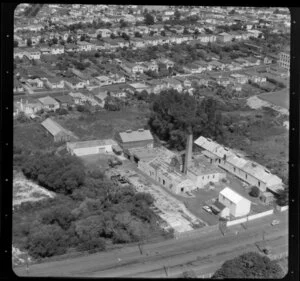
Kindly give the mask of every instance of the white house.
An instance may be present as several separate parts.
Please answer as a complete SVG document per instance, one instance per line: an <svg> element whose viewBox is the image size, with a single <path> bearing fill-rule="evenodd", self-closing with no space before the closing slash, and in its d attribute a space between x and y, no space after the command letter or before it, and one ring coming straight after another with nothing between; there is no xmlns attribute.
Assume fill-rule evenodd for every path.
<svg viewBox="0 0 300 281"><path fill-rule="evenodd" d="M72 155L81 156L97 154L102 154L111 153L113 152L112 148L113 146L117 146L117 144L114 140L110 139L107 139L103 140L95 140L76 142L68 142L67 145L67 149Z"/></svg>
<svg viewBox="0 0 300 281"><path fill-rule="evenodd" d="M219 193L218 202L219 202L229 209L229 213L234 217L240 217L248 215L250 213L251 205L251 201L243 197L228 187L226 187Z"/></svg>

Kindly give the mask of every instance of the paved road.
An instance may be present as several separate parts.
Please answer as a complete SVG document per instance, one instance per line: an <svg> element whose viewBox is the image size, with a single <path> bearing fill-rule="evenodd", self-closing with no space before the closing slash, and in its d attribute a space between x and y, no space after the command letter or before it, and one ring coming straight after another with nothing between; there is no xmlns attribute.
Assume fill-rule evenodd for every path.
<svg viewBox="0 0 300 281"><path fill-rule="evenodd" d="M153 244L144 245L142 249L143 253L142 256L137 246L132 246L112 251L62 261L39 264L30 266L28 275L33 276L65 276L98 277L161 277L166 276L166 272L163 266L169 269L169 276L175 276L180 274L184 268L192 266L199 273L208 273L215 269L223 262L225 258L236 256L246 251L256 249L254 243L263 239L268 240L278 240L276 244L280 247L286 247L288 239L287 232L288 232L287 213L285 212L277 215L281 221L279 225L271 226L270 223L275 215L269 216L259 220L249 222L246 230L239 225L231 228L229 233L224 236L218 230L208 233L204 233L199 236L184 238L177 240L174 239ZM20 276L27 276L26 267L19 267L15 269L16 274ZM239 231L237 235L234 232ZM279 251L286 250L284 248Z"/></svg>

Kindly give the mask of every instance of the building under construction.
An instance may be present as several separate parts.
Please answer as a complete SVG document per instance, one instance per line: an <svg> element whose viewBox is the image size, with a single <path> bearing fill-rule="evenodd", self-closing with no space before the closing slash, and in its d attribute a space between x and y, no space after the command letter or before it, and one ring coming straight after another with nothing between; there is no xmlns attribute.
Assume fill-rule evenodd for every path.
<svg viewBox="0 0 300 281"><path fill-rule="evenodd" d="M226 177L226 172L211 164L204 155L199 155L193 156L192 146L193 144L193 138L190 133L187 137L187 143L184 155L175 153L163 147L147 148L136 148L128 149L131 155L131 159L137 163L139 169L162 185L168 188L173 192L177 194L191 191L198 188L202 188L207 184L211 182L217 182L221 179Z"/></svg>

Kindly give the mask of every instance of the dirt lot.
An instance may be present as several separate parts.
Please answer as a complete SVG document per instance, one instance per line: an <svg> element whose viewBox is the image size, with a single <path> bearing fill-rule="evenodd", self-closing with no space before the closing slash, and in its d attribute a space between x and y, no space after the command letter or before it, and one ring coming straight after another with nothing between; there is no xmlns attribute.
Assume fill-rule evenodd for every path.
<svg viewBox="0 0 300 281"><path fill-rule="evenodd" d="M284 92L282 91L278 92L272 93L266 93L259 95L259 99L260 98L267 101L272 103L278 106L284 107L284 108L288 109L289 107L289 91Z"/></svg>

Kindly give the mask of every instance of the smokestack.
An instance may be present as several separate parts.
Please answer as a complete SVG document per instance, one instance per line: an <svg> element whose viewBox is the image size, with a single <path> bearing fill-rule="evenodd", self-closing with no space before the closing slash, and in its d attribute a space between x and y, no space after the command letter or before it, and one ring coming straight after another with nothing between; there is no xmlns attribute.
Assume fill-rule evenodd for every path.
<svg viewBox="0 0 300 281"><path fill-rule="evenodd" d="M187 136L186 150L185 154L185 158L183 172L185 174L187 174L187 170L188 166L191 162L192 158L192 150L193 140L193 136L191 132L189 132Z"/></svg>

